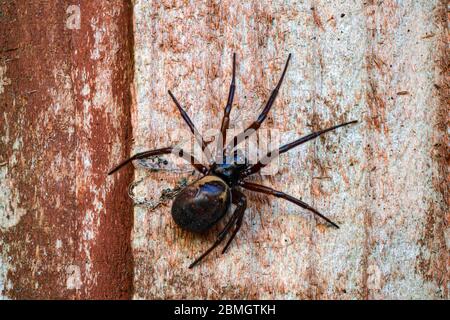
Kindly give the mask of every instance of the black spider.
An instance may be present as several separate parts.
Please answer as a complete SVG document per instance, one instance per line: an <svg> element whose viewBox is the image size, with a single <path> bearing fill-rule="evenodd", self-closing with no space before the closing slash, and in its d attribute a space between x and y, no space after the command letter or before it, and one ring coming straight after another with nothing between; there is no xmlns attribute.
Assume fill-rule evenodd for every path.
<svg viewBox="0 0 450 320"><path fill-rule="evenodd" d="M247 204L246 196L240 191L240 187L256 192L262 193L285 199L303 208L311 211L322 218L335 227L340 228L335 223L304 202L280 191L275 190L269 187L249 182L244 180L249 176L258 172L269 163L273 155L277 150L270 152L263 158L253 165L248 164L247 159L240 159L235 151L230 157L229 151L247 138L258 129L266 118L276 98L286 72L291 55L288 58L280 79L277 85L271 94L263 110L255 122L242 132L233 138L232 143L223 148L226 142L226 131L229 126L229 117L233 102L235 87L236 54L233 54L233 73L227 102L224 112L221 128L221 136L218 140L218 146L221 146L218 159L225 161L217 161L207 167L199 162L190 154L174 147L168 147L139 153L124 161L108 173L112 174L133 160L173 153L188 160L194 168L204 176L186 187L174 199L171 212L174 220L180 227L191 232L202 233L208 230L213 226L226 214L232 203L237 206L230 219L218 235L215 243L188 267L192 268L197 264L224 240L232 229L232 233L222 252L225 252L241 227ZM334 129L357 122L351 121L309 134L279 148L278 154L284 153L291 149ZM208 145L199 133L187 114L169 89L170 95L185 121L208 157Z"/></svg>

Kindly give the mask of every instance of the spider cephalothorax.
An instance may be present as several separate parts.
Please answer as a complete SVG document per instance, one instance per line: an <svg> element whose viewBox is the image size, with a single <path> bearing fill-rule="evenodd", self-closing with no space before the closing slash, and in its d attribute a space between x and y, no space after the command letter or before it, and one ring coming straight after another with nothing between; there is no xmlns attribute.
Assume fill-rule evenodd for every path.
<svg viewBox="0 0 450 320"><path fill-rule="evenodd" d="M216 161L207 167L199 162L190 154L180 149L173 147L169 147L142 152L135 155L121 163L108 173L112 174L133 160L147 158L165 154L174 153L190 162L195 169L200 172L203 176L180 191L175 198L172 205L172 216L174 220L181 228L193 232L201 233L207 231L225 216L232 204L237 207L212 246L188 267L194 267L226 238L230 231L232 232L221 253L225 252L241 227L247 204L246 196L241 192L241 188L282 198L310 211L319 216L338 229L335 223L301 200L284 193L265 186L246 181L247 177L258 172L268 164L272 158L273 154L282 154L297 146L315 138L327 132L357 122L351 121L309 134L270 152L255 164L248 164L247 160L236 152L227 155L228 150L233 150L240 143L257 131L266 118L277 97L279 89L285 76L291 55L288 58L278 84L272 92L263 110L256 120L240 134L236 135L225 148L226 132L229 126L229 118L233 102L235 89L236 58L233 54L233 73L227 103L224 111L218 144L219 153L217 158L222 161ZM188 115L171 92L169 94L204 152L210 156L207 144L197 130Z"/></svg>

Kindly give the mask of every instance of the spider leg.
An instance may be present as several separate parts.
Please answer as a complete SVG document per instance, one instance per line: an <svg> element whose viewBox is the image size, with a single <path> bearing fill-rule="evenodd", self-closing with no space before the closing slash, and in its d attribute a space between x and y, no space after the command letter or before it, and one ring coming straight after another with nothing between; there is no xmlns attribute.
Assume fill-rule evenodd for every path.
<svg viewBox="0 0 450 320"><path fill-rule="evenodd" d="M233 190L233 202L237 207L234 212L232 216L222 230L218 235L214 244L199 257L189 266L189 270L190 269L197 265L201 261L213 250L224 240L232 227L242 216L246 206L246 199L244 195L240 192L236 190ZM231 240L237 231L236 228L233 233L232 238L228 242L226 246L227 248Z"/></svg>
<svg viewBox="0 0 450 320"><path fill-rule="evenodd" d="M225 156L225 151L224 147L226 142L226 132L229 127L230 115L234 98L235 88L236 60L236 55L234 52L233 57L232 79L231 82L228 97L226 106L224 110L224 114L222 119L221 130L220 129L221 135L217 142L217 157L220 157L220 151L222 154L222 163Z"/></svg>
<svg viewBox="0 0 450 320"><path fill-rule="evenodd" d="M245 211L247 207L247 201L246 196L239 191L235 190L236 194L240 195L240 198L237 203L236 213L235 216L236 216L235 221L236 219L235 227L227 243L223 249L221 254L224 254L235 237L238 231L240 230L242 223Z"/></svg>
<svg viewBox="0 0 450 320"><path fill-rule="evenodd" d="M298 139L279 148L278 151L278 155L286 152L306 142L316 138L325 133L336 129L345 126L356 123L358 122L355 120L348 122L344 123L325 129L314 132ZM243 177L244 178L248 176L258 172L263 168L269 164L274 157L275 154L273 149L263 158L244 172Z"/></svg>
<svg viewBox="0 0 450 320"><path fill-rule="evenodd" d="M172 147L165 147L167 148L156 149L138 153L129 158L125 160L108 172L108 176L114 173L133 160L147 158L154 156L173 153L171 152L178 150L177 155L185 159L190 162L193 167L201 173L205 174L207 172L207 168L202 164L195 159L192 155L180 149Z"/></svg>
<svg viewBox="0 0 450 320"><path fill-rule="evenodd" d="M200 144L203 152L204 152L208 162L209 162L211 158L211 154L209 150L208 145L205 141L202 136L198 131L195 126L186 112L182 107L178 101L170 90L168 90L168 92L173 101L177 107L183 119L186 123L190 129L198 143Z"/></svg>
<svg viewBox="0 0 450 320"><path fill-rule="evenodd" d="M339 226L328 218L323 215L315 209L299 199L295 198L280 191L277 191L269 187L248 182L244 181L241 184L242 187L249 190L275 196L276 197L282 198L312 212L328 222L334 226L334 227L339 228Z"/></svg>
<svg viewBox="0 0 450 320"><path fill-rule="evenodd" d="M291 56L291 54L289 54L288 58L285 65L284 69L277 85L273 90L263 110L260 114L255 122L254 122L241 133L234 137L232 141L226 146L225 151L226 152L234 148L240 143L246 139L252 134L257 131L263 122L266 118L271 108L272 107L277 96L283 80L286 73L287 69Z"/></svg>

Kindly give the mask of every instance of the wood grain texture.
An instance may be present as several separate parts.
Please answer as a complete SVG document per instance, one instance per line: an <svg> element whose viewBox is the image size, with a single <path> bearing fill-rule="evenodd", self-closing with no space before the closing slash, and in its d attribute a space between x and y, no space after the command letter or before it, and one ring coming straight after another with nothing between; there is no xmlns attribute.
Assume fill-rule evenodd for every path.
<svg viewBox="0 0 450 320"><path fill-rule="evenodd" d="M449 230L448 200L447 71L447 8L444 1L332 1L318 0L296 1L152 1L136 0L134 6L135 62L135 102L132 112L134 152L171 145L189 134L167 92L170 88L201 131L219 127L231 75L232 52L237 52L237 89L232 119L242 120L246 124L253 120L275 85L288 52L294 55L276 104L263 127L281 130L282 142L288 142L300 135L344 121L358 119L360 124L333 133L281 156L282 172L273 176L259 176L256 180L304 200L339 223L339 230L327 227L306 212L284 201L248 194L249 205L242 229L227 254L222 256L219 250L197 268L188 271L188 264L212 243L217 229L204 237L185 233L175 226L170 215L170 203L151 210L136 206L132 242L134 261L134 297L138 299L169 298L279 298L300 299L448 298ZM136 180L145 179L144 190L151 197L158 198L161 190L175 186L183 176L161 172L149 173L139 168L134 175Z"/></svg>
<svg viewBox="0 0 450 320"><path fill-rule="evenodd" d="M349 0L197 1L148 0L76 1L37 0L33 1L0 1L0 219L0 299L104 299L206 298L369 299L384 298L449 299L449 256L450 238L448 150L448 7L444 0L362 1ZM298 136L348 120L359 119L359 124L338 130L280 156L280 173L254 177L255 181L301 198L341 225L339 230L327 226L307 212L285 201L246 192L249 204L242 229L225 256L218 250L196 268L188 271L187 266L212 244L219 227L203 237L179 230L170 216L170 201L164 201L154 209L131 203L126 188L134 180L136 200L155 204L197 176L184 169L182 160L168 156L169 164L155 163L150 166L181 168L182 172L138 169L133 172L131 165L109 178L105 172L134 152L172 145L191 136L166 91L171 89L201 132L219 128L230 84L233 52L237 54L237 90L231 120L237 130L253 121L275 85L289 52L293 54L290 66L276 103L262 129L279 130L282 143L293 141Z"/></svg>
<svg viewBox="0 0 450 320"><path fill-rule="evenodd" d="M33 299L106 298L117 299L130 297L132 288L132 260L130 247L131 213L132 203L125 192L133 171L130 167L111 179L106 179L106 172L116 161L129 153L130 137L130 96L129 85L132 79L132 60L131 7L127 1L111 1L62 1L0 1L0 279L0 298Z"/></svg>

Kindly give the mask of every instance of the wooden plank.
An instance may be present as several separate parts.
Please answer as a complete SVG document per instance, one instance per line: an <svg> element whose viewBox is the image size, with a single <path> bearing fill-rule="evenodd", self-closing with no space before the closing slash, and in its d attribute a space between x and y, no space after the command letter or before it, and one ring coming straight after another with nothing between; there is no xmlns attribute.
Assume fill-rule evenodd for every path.
<svg viewBox="0 0 450 320"><path fill-rule="evenodd" d="M106 172L116 161L128 155L130 142L130 101L129 86L132 76L132 62L131 7L127 1L83 1L78 6L72 1L49 1L0 1L0 115L0 298L34 299L39 298L129 298L131 294L132 264L130 245L130 232L132 223L131 204L126 192L133 169L125 170L113 178L106 179Z"/></svg>
<svg viewBox="0 0 450 320"><path fill-rule="evenodd" d="M154 2L135 0L133 10L128 0L74 3L70 1L2 2L0 7L0 60L0 298L338 298L361 299L386 298L448 298L448 249L450 245L448 202L448 100L447 9L445 1L392 1L357 3L353 1L243 1L199 2L170 1ZM237 52L238 67L237 90L232 118L237 128L253 120L274 86L289 52L294 56L277 102L263 128L279 131L283 143L298 136L345 120L358 119L360 124L337 131L282 156L280 173L256 177L257 181L302 198L340 224L340 230L331 229L305 211L286 202L248 193L249 207L241 231L226 256L216 252L196 269L188 270L187 265L211 244L218 229L203 237L186 233L176 227L170 216L170 202L166 201L154 210L137 205L134 209L126 191L134 173L130 167L107 179L105 172L130 153L174 143L190 135L166 92L172 89L201 131L219 127L231 75L231 53ZM190 174L139 169L135 172L136 194L155 201L194 176ZM133 75L133 48L135 52L134 102L129 91Z"/></svg>
<svg viewBox="0 0 450 320"><path fill-rule="evenodd" d="M359 124L328 135L282 156L280 174L258 177L258 181L303 199L339 223L339 230L327 227L309 213L283 201L248 194L250 204L240 233L227 254L214 253L199 267L188 271L188 264L214 241L214 231L205 237L189 235L176 227L170 216L170 202L153 210L140 206L136 207L132 241L134 260L134 298L296 298L325 299L336 298L359 299L388 298L448 298L448 156L446 76L447 7L445 1L371 1L367 2L314 0L302 1L240 1L202 2L167 1L153 2L137 0L134 7L136 104L132 112L134 152L170 145L189 134L166 91L171 88L201 131L219 127L230 79L232 53L236 51L238 64L237 89L233 117L247 124L254 118L275 84L288 53L294 54L289 70L275 106L264 126L281 131L282 142L287 142L300 135L344 121L358 119ZM140 168L136 174L140 192L157 200L162 189L173 187L185 176L162 172L149 173Z"/></svg>

